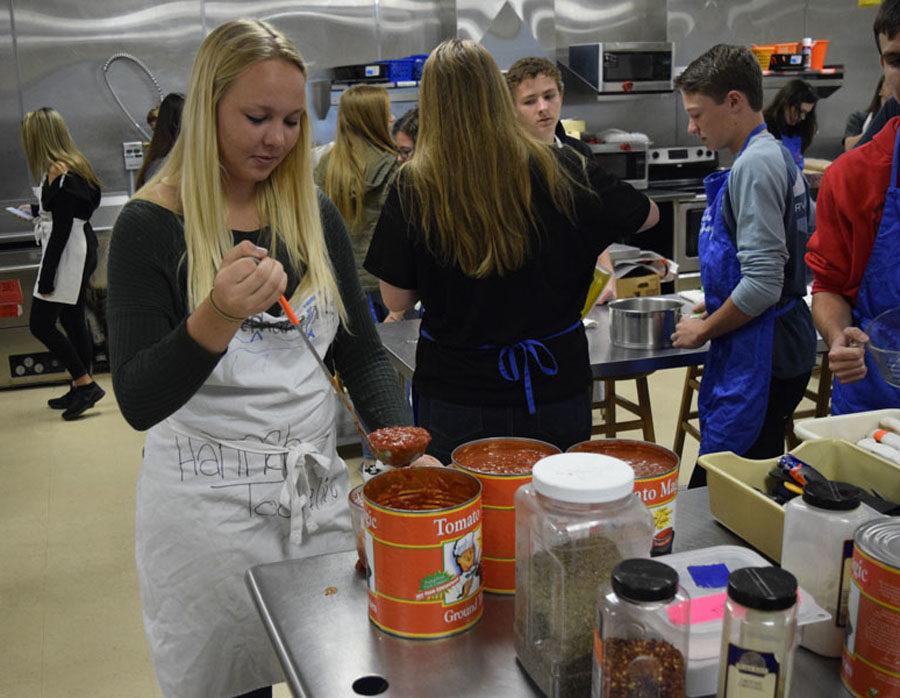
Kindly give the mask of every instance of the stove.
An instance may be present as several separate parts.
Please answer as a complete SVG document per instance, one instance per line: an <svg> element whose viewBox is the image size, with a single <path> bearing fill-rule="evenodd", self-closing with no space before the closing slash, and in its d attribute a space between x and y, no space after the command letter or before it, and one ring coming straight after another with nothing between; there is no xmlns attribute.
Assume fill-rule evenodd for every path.
<svg viewBox="0 0 900 698"><path fill-rule="evenodd" d="M718 168L718 154L702 146L690 147L677 146L651 149L648 154L648 177L651 188L658 189L681 191L698 194L704 194L703 179Z"/></svg>

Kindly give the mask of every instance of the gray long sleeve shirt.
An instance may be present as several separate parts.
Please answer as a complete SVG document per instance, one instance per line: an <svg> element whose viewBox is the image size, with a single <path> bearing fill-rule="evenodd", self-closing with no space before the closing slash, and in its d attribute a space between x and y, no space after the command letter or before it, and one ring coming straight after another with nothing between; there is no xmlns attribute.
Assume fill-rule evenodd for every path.
<svg viewBox="0 0 900 698"><path fill-rule="evenodd" d="M773 352L773 372L779 378L793 377L809 370L815 359L815 333L808 308L802 299L806 292L806 270L803 258L808 238L814 227L814 214L801 172L792 166L793 181L790 187L795 208L792 215L788 215L788 168L780 143L766 130L752 138L746 148L736 159L729 178L726 220L733 232L741 271L741 280L732 292L731 299L740 311L752 317L758 316L783 299L791 297L799 299L791 311L777 320Z"/></svg>

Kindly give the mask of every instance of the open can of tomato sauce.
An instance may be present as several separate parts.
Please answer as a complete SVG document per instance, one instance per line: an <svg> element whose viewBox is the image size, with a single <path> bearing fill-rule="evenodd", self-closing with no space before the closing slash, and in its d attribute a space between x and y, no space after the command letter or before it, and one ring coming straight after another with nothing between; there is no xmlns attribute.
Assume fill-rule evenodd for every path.
<svg viewBox="0 0 900 698"><path fill-rule="evenodd" d="M663 555L671 552L674 538L675 504L678 488L679 458L673 451L646 441L623 439L601 439L581 442L569 448L567 452L588 452L606 455L619 459L629 464L635 472L635 491L653 515L655 531L651 555Z"/></svg>
<svg viewBox="0 0 900 698"><path fill-rule="evenodd" d="M369 480L363 488L368 566L368 614L372 623L386 632L406 638L429 639L446 637L466 630L480 619L483 609L481 572L482 534L481 485L477 479L454 469L433 467L412 467L385 472Z"/></svg>
<svg viewBox="0 0 900 698"><path fill-rule="evenodd" d="M535 439L512 437L494 437L472 441L455 448L451 455L452 466L477 478L482 486L483 529L484 545L483 568L485 591L506 594L515 594L515 519L514 496L519 487L532 481L532 466L544 457L562 452L554 445Z"/></svg>
<svg viewBox="0 0 900 698"><path fill-rule="evenodd" d="M841 678L844 685L854 696L900 696L900 519L876 519L860 526L855 532L851 566L851 577L848 604L848 618L842 657Z"/></svg>

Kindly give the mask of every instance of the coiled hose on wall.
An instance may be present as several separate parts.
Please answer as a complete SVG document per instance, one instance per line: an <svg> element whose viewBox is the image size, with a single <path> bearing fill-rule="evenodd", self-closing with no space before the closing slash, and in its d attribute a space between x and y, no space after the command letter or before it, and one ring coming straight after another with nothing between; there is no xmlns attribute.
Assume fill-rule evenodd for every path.
<svg viewBox="0 0 900 698"><path fill-rule="evenodd" d="M115 53L107 60L102 69L104 80L109 90L119 107L128 119L141 134L145 140L150 140L151 136L134 118L124 105L112 86L108 76L108 70L113 63L118 60L127 60L132 62L142 69L149 78L157 90L159 97L159 102L161 102L164 96L163 91L159 83L146 64L136 57L127 53Z"/></svg>

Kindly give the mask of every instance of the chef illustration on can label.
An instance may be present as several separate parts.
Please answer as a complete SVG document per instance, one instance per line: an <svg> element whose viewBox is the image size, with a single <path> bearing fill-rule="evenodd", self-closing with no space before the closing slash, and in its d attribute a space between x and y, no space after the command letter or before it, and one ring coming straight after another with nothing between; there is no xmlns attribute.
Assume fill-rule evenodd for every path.
<svg viewBox="0 0 900 698"><path fill-rule="evenodd" d="M467 598L479 590L481 579L481 545L480 536L476 537L476 532L471 532L456 540L445 543L444 548L445 571L451 578L456 576L456 582L446 591L444 599L446 604L451 604Z"/></svg>

